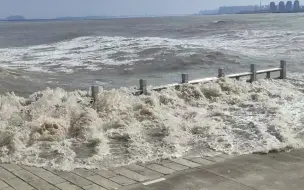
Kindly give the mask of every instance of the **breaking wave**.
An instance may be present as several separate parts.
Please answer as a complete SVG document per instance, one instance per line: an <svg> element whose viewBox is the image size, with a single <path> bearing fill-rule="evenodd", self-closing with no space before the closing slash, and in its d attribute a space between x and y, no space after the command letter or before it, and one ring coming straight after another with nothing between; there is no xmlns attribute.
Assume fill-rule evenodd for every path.
<svg viewBox="0 0 304 190"><path fill-rule="evenodd" d="M149 161L164 158L179 157L194 149L197 155L206 155L210 150L232 154L245 154L255 152L265 152L275 149L295 148L303 147L303 122L304 100L303 91L304 83L296 81L276 80L262 80L249 84L244 81L236 81L228 79L224 79L213 82L196 85L184 85L177 89L167 89L160 92L151 92L147 95L133 96L131 89L125 88L101 91L94 105L91 105L87 92L81 91L68 92L61 89L48 89L35 93L28 98L22 98L11 93L0 96L0 161L9 162L38 166L48 166L64 170L68 170L79 167L90 168L98 168L121 165L139 161Z"/></svg>
<svg viewBox="0 0 304 190"><path fill-rule="evenodd" d="M223 33L210 35L203 37L174 39L158 37L128 37L116 36L112 37L104 36L89 36L77 37L54 43L25 47L8 48L0 49L0 67L29 71L50 72L61 72L72 73L83 70L96 71L115 67L126 66L149 65L162 68L173 64L175 68L183 68L183 65L198 64L219 64L247 62L257 60L257 62L273 62L279 59L285 59L297 63L303 57L301 53L303 49L301 45L304 38L304 33L296 31L256 30L237 30ZM292 46L283 44L289 44L292 42ZM195 28L193 30L197 31L199 29Z"/></svg>
<svg viewBox="0 0 304 190"><path fill-rule="evenodd" d="M155 37L129 38L125 37L87 36L85 37L80 37L69 40L56 43L25 47L0 49L0 66L7 68L24 70L29 71L52 72L61 72L72 73L76 71L85 69L93 71L122 66L146 64L146 65L153 64L160 65L173 64L178 61L187 64L192 62L197 63L197 62L208 61L215 62L215 59L209 59L207 56L218 57L224 61L230 61L235 59L235 56L226 55L226 53L209 47L209 40L174 39ZM226 57L218 55L219 52Z"/></svg>

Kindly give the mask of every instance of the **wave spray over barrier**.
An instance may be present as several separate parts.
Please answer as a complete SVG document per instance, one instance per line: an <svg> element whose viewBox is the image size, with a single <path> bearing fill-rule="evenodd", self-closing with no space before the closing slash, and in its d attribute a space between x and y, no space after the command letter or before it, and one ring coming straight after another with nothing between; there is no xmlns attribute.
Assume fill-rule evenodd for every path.
<svg viewBox="0 0 304 190"><path fill-rule="evenodd" d="M166 158L178 157L186 154L201 155L211 155L214 151L232 154L245 154L255 152L266 152L273 150L304 147L303 117L304 105L304 99L303 92L304 82L285 79L281 80L264 79L248 83L244 80L233 80L227 77L205 83L191 84L184 84L177 88L171 87L158 91L149 91L145 94L134 97L132 89L124 88L100 91L96 98L93 107L86 91L76 91L68 92L60 88L50 89L35 93L27 98L20 97L10 93L0 96L0 156L1 162L17 163L35 166L47 166L63 170L71 170L75 168L100 168L117 166L137 162L142 162Z"/></svg>

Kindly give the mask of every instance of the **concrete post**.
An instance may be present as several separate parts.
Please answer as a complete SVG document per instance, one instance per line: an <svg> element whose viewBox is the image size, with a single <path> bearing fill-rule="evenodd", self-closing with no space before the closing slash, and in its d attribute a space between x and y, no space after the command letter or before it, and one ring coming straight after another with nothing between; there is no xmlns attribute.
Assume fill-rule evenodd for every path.
<svg viewBox="0 0 304 190"><path fill-rule="evenodd" d="M182 83L188 83L189 81L189 74L182 74Z"/></svg>
<svg viewBox="0 0 304 190"><path fill-rule="evenodd" d="M251 73L252 73L250 77L250 82L253 82L257 80L257 77L255 64L251 64Z"/></svg>
<svg viewBox="0 0 304 190"><path fill-rule="evenodd" d="M218 78L220 78L225 77L224 70L223 68L219 68L218 71Z"/></svg>
<svg viewBox="0 0 304 190"><path fill-rule="evenodd" d="M270 79L271 77L271 72L267 72L266 75L266 79Z"/></svg>
<svg viewBox="0 0 304 190"><path fill-rule="evenodd" d="M140 79L139 84L140 82L140 88L139 88L142 92L142 94L146 95L147 93L147 81L143 79Z"/></svg>
<svg viewBox="0 0 304 190"><path fill-rule="evenodd" d="M281 70L280 73L280 79L286 79L286 61L285 60L281 60L280 63Z"/></svg>
<svg viewBox="0 0 304 190"><path fill-rule="evenodd" d="M100 92L100 87L98 86L91 86L91 95L94 102L97 100L98 96L98 95Z"/></svg>

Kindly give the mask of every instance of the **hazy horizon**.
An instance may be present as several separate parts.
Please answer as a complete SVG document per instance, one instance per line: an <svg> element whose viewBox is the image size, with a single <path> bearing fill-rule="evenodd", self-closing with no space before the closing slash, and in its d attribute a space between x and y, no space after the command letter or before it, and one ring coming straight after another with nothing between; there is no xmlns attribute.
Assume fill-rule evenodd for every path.
<svg viewBox="0 0 304 190"><path fill-rule="evenodd" d="M49 18L71 16L111 16L134 15L152 15L193 14L198 12L201 10L206 10L215 9L220 6L243 5L255 5L260 3L260 0L215 0L211 1L201 0L149 0L88 0L85 2L82 0L66 0L62 1L58 0L49 1L45 0L2 0L0 7L0 18L3 18L14 15L21 15L27 18ZM269 4L270 0L262 0L262 4Z"/></svg>

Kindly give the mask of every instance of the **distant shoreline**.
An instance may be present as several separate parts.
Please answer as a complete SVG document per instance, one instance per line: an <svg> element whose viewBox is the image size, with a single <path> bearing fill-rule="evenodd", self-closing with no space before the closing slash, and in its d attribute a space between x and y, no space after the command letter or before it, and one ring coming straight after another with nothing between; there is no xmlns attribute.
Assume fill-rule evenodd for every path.
<svg viewBox="0 0 304 190"><path fill-rule="evenodd" d="M26 22L43 21L73 21L90 20L102 20L111 19L128 18L136 18L134 17L107 17L103 18L59 18L43 19L18 19L12 20L4 19L0 19L0 21L5 22Z"/></svg>
<svg viewBox="0 0 304 190"><path fill-rule="evenodd" d="M32 19L16 20L12 20L0 19L0 22L39 22L44 21L42 22L49 21L74 21L89 20L106 20L106 18L102 19L102 18L98 19ZM113 18L107 18L110 19L115 19Z"/></svg>
<svg viewBox="0 0 304 190"><path fill-rule="evenodd" d="M143 15L139 16L96 16L78 17L65 17L51 18L45 19L41 18L33 19L29 19L25 18L21 19L0 19L0 22L26 22L51 21L72 21L91 20L100 20L115 19L119 19L138 18L148 18L167 17L171 17L188 16L192 16L195 14L185 14L183 15L153 15L147 16Z"/></svg>
<svg viewBox="0 0 304 190"><path fill-rule="evenodd" d="M204 16L219 15L248 14L279 14L298 13L304 13L304 9L300 11L278 12L262 11L247 11L235 13L220 14L218 13L201 14L181 15L167 15L147 16L124 16L118 17L120 16L114 17L116 16L110 17L65 17L61 18L39 19L25 19L27 18L21 19L15 19L11 20L7 19L0 19L0 22L42 22L61 21L92 21L114 19L121 19L140 18L147 18L166 17L171 17L190 16Z"/></svg>

